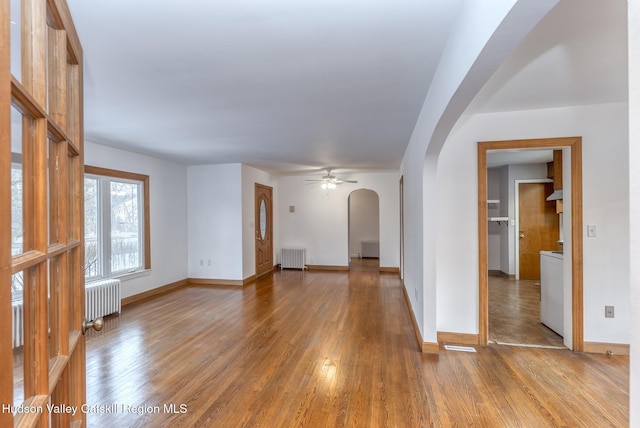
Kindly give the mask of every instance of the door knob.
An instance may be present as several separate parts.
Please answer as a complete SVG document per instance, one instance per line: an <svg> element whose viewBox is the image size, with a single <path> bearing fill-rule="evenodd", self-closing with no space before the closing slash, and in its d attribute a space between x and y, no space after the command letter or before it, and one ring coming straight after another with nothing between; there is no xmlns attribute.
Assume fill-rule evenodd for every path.
<svg viewBox="0 0 640 428"><path fill-rule="evenodd" d="M96 318L96 319L92 321L88 321L85 317L83 317L82 324L82 331L83 335L85 334L88 329L92 328L96 331L101 331L104 325L104 322L102 317Z"/></svg>
<svg viewBox="0 0 640 428"><path fill-rule="evenodd" d="M520 232L519 237L520 239L524 239L525 236L523 232Z"/></svg>

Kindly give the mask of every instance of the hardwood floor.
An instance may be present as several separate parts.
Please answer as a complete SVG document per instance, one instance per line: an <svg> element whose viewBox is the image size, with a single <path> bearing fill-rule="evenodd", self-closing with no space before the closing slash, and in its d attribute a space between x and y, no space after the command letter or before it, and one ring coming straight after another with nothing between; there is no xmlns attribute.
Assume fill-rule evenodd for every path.
<svg viewBox="0 0 640 428"><path fill-rule="evenodd" d="M536 349L493 345L478 348L476 353L441 350L439 356L420 353L397 275L379 275L375 267L356 266L350 272L326 272L278 271L243 288L192 286L137 304L126 306L119 316L107 318L103 332L88 332L87 358L88 427L254 427L326 427L537 426L627 426L629 409L629 357L579 354L564 350Z"/></svg>
<svg viewBox="0 0 640 428"><path fill-rule="evenodd" d="M564 347L563 338L540 322L540 280L516 280L490 275L488 280L489 284L489 341L494 343L511 344L521 344L539 346Z"/></svg>

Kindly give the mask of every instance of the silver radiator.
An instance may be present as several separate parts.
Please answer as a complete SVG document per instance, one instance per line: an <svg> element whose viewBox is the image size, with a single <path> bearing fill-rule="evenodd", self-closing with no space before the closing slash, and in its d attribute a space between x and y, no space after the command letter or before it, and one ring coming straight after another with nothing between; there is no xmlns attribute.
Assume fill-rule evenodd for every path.
<svg viewBox="0 0 640 428"><path fill-rule="evenodd" d="M85 315L88 320L94 320L94 319L115 313L121 312L121 300L120 279L105 279L86 283L85 296Z"/></svg>
<svg viewBox="0 0 640 428"><path fill-rule="evenodd" d="M379 258L379 241L361 241L361 257L366 258Z"/></svg>
<svg viewBox="0 0 640 428"><path fill-rule="evenodd" d="M305 261L306 257L306 249L302 248L281 248L281 258L280 263L281 269L289 268L296 269L306 269Z"/></svg>
<svg viewBox="0 0 640 428"><path fill-rule="evenodd" d="M116 279L108 279L91 282L86 284L85 295L85 316L89 320L115 313L121 311L121 303L120 280ZM24 345L24 312L22 300L17 300L12 302L12 340L13 348L17 348Z"/></svg>

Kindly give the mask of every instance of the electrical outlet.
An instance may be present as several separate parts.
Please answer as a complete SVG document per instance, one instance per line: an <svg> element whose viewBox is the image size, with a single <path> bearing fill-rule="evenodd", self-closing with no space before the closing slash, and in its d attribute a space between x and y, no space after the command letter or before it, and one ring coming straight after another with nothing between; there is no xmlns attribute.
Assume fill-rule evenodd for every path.
<svg viewBox="0 0 640 428"><path fill-rule="evenodd" d="M605 306L605 317L608 318L614 318L614 306Z"/></svg>

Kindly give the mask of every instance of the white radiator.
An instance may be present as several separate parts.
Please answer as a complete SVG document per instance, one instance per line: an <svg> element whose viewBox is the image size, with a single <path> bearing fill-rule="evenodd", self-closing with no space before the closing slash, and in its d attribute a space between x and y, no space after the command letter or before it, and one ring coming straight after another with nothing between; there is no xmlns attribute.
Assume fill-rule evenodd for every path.
<svg viewBox="0 0 640 428"><path fill-rule="evenodd" d="M21 300L12 302L12 338L13 348L21 347L24 343L23 318L23 303Z"/></svg>
<svg viewBox="0 0 640 428"><path fill-rule="evenodd" d="M361 257L366 258L379 258L379 241L361 241Z"/></svg>
<svg viewBox="0 0 640 428"><path fill-rule="evenodd" d="M92 282L85 284L85 316L89 320L115 313L121 311L120 280L116 279L106 279ZM23 303L21 299L12 302L12 340L13 348L24 346Z"/></svg>
<svg viewBox="0 0 640 428"><path fill-rule="evenodd" d="M306 249L302 248L281 248L281 258L280 263L281 269L287 268L300 269L306 269L305 261L306 255Z"/></svg>
<svg viewBox="0 0 640 428"><path fill-rule="evenodd" d="M85 284L85 317L89 320L91 320L121 311L121 302L120 279L106 279L87 283Z"/></svg>

